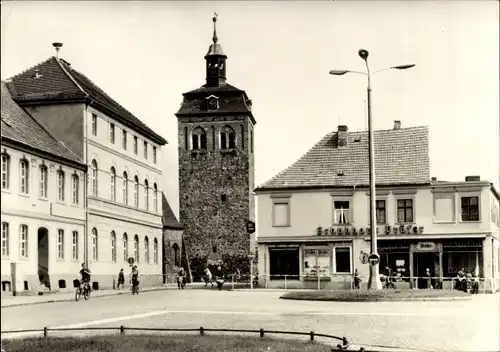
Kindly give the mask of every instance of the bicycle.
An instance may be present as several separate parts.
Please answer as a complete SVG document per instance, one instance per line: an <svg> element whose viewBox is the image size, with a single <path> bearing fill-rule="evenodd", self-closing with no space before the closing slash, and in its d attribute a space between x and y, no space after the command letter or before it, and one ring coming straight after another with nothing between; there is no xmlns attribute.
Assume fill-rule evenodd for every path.
<svg viewBox="0 0 500 352"><path fill-rule="evenodd" d="M90 289L88 281L83 283L83 287L82 289L82 285L80 282L76 290L75 296L75 300L78 301L81 297L83 294L84 299L87 300L90 298Z"/></svg>
<svg viewBox="0 0 500 352"><path fill-rule="evenodd" d="M139 293L139 281L137 280L138 281L131 280L132 282L131 290L133 295L136 294L138 295Z"/></svg>

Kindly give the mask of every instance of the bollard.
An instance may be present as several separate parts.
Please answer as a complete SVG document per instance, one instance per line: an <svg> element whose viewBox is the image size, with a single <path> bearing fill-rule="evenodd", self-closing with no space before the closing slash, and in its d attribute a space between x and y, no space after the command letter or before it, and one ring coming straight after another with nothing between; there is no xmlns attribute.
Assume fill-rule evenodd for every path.
<svg viewBox="0 0 500 352"><path fill-rule="evenodd" d="M264 329L261 328L260 331L260 337L263 338L264 336Z"/></svg>
<svg viewBox="0 0 500 352"><path fill-rule="evenodd" d="M48 336L48 328L46 327L45 326L43 330L44 338L47 338Z"/></svg>
<svg viewBox="0 0 500 352"><path fill-rule="evenodd" d="M314 341L314 333L312 330L310 333L310 341Z"/></svg>
<svg viewBox="0 0 500 352"><path fill-rule="evenodd" d="M125 328L122 324L120 327L120 335L124 335L125 333Z"/></svg>
<svg viewBox="0 0 500 352"><path fill-rule="evenodd" d="M200 335L203 336L204 334L204 328L202 327L200 327L199 331L200 329Z"/></svg>
<svg viewBox="0 0 500 352"><path fill-rule="evenodd" d="M234 290L234 274L232 274L232 290Z"/></svg>
<svg viewBox="0 0 500 352"><path fill-rule="evenodd" d="M287 275L284 275L285 282L285 286L284 287L286 291L287 289Z"/></svg>
<svg viewBox="0 0 500 352"><path fill-rule="evenodd" d="M320 276L318 272L317 277L317 290L320 290L321 287L320 282Z"/></svg>

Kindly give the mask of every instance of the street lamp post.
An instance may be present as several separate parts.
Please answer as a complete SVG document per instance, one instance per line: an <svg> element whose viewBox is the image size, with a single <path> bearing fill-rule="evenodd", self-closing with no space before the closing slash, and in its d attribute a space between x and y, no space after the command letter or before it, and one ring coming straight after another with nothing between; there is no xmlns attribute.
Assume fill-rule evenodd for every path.
<svg viewBox="0 0 500 352"><path fill-rule="evenodd" d="M362 49L358 51L359 56L365 61L367 72L363 72L346 70L331 70L329 73L333 75L343 75L347 73L355 73L367 75L367 101L369 154L369 168L370 198L370 231L371 249L370 258L369 269L369 274L368 289L374 289L378 290L382 289L382 286L379 275L379 257L377 247L376 210L375 170L374 159L374 142L372 126L371 103L371 76L368 61L369 51ZM416 66L413 64L406 65L394 66L374 72L376 73L392 69L403 70Z"/></svg>

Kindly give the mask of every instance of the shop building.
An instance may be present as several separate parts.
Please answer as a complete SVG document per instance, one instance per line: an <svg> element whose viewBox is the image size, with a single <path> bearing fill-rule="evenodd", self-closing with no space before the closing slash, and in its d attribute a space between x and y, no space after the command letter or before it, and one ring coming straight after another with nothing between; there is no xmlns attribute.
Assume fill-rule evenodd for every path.
<svg viewBox="0 0 500 352"><path fill-rule="evenodd" d="M255 190L258 204L258 249L260 284L266 287L284 287L286 278L286 287L322 288L349 288L355 268L368 282L369 267L361 262L370 251L368 150L368 132L348 132L347 126L339 126L338 131L329 133L295 163ZM411 278L424 276L426 268L430 269L436 285L444 287L451 285L445 278L454 277L462 267L485 278L485 290L497 290L499 277L499 196L493 185L475 176L460 182L443 182L430 177L428 127L401 128L398 120L392 130L374 131L375 150L377 230L381 272L385 272L386 266L401 273L401 287L422 287L423 282Z"/></svg>

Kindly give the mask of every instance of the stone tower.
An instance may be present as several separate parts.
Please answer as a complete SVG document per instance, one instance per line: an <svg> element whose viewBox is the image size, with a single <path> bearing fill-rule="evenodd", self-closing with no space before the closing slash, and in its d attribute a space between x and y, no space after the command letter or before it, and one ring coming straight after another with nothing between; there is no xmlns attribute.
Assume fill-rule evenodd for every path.
<svg viewBox="0 0 500 352"><path fill-rule="evenodd" d="M214 24L213 41L205 57L206 73L206 83L198 89L183 93L183 101L176 115L178 122L180 222L184 227L184 241L193 280L197 280L201 277L204 266L213 261L222 259L227 270L232 271L238 266L242 273L249 271L248 254L255 247L254 240L246 233L246 221L255 219L254 198L252 194L254 187L254 127L256 122L251 111L252 103L245 91L226 83L227 68L226 63L227 58L218 42L216 30L217 16L212 19Z"/></svg>

